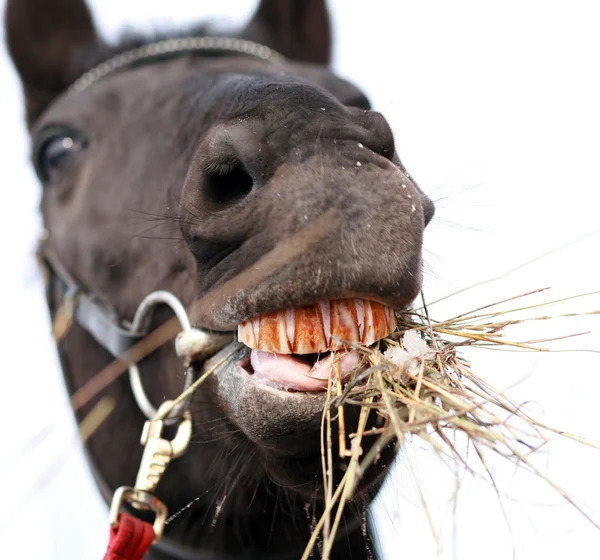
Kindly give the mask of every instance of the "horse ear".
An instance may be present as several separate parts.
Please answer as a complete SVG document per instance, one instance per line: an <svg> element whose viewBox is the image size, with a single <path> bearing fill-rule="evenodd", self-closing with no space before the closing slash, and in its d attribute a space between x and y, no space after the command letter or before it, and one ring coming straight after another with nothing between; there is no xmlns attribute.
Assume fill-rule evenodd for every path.
<svg viewBox="0 0 600 560"><path fill-rule="evenodd" d="M101 44L97 35L90 11L83 0L7 0L5 19L6 37L10 54L22 81L25 98L28 124L31 124L54 98L61 93L85 70L88 63Z"/></svg>
<svg viewBox="0 0 600 560"><path fill-rule="evenodd" d="M330 62L331 52L331 37L330 22L325 0L262 0L254 16L243 33L242 37L262 43L274 49L290 59L326 65Z"/></svg>

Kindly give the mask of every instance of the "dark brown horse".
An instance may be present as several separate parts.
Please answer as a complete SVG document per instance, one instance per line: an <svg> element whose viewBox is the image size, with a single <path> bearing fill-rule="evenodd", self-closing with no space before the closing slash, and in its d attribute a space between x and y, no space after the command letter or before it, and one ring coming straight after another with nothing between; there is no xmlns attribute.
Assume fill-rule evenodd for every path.
<svg viewBox="0 0 600 560"><path fill-rule="evenodd" d="M35 167L43 186L42 213L48 236L46 250L61 267L48 292L53 317L66 297L65 275L123 321L131 319L145 294L166 289L194 308L194 326L230 333L250 318L255 350L244 347L221 367L194 396L190 408L194 421L194 441L185 456L172 463L156 494L175 512L189 506L167 527L165 543L152 552L154 558L299 558L322 507L319 433L323 401L322 384L305 386L301 375L333 346L331 334L338 328L346 340L365 340L368 328L377 339L377 328L356 318L364 311L375 324L378 314L406 307L420 291L422 234L433 213L433 205L403 169L388 124L358 89L333 74L327 67L331 55L328 13L322 0L264 0L239 38L204 50L176 40L136 60L114 56L162 39L132 37L113 49L98 36L87 6L80 0L8 0L6 18L8 46L22 80ZM133 483L140 458L139 436L144 419L125 376L104 391L118 402L115 411L87 444L90 463L108 499L117 486ZM89 328L76 321L59 345L67 385L73 393L114 358ZM332 558L368 558L373 545L360 521L394 452L390 447L364 479L344 521ZM181 392L181 364L171 347L164 347L141 362L145 389L155 404ZM287 333L287 350L263 342L261 316ZM344 313L351 313L361 332L344 329ZM317 321L326 338L321 342L308 338ZM157 325L169 315L165 310L154 317ZM88 412L94 401L77 412L80 417ZM341 474L346 463L340 459L335 467ZM347 371L355 366L348 351ZM202 28L187 35L202 37ZM215 359L232 351L229 345Z"/></svg>

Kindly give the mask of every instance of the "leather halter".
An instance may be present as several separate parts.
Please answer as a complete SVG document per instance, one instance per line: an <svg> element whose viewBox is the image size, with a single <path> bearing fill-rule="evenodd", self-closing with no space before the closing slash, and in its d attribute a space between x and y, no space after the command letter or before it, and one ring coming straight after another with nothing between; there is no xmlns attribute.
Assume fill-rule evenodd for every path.
<svg viewBox="0 0 600 560"><path fill-rule="evenodd" d="M145 334L133 334L130 330L130 323L119 318L116 311L100 302L97 297L84 291L64 268L55 254L46 244L46 239L42 238L38 246L37 257L45 277L47 303L52 316L56 318L56 310L66 304L72 306L73 320L90 335L99 344L116 357L137 343ZM207 554L199 550L180 543L167 536L163 536L161 540L153 546L148 555L149 560L166 560L173 558L180 560L256 560L256 556L232 556L213 553ZM95 482L104 500L110 504L113 492L95 464L86 447L83 449ZM302 554L302 549L288 552L261 556L261 560L297 560ZM360 529L358 517L352 517L340 531L336 541ZM70 385L71 381L67 364L59 348L59 357L64 376Z"/></svg>
<svg viewBox="0 0 600 560"><path fill-rule="evenodd" d="M47 232L40 242L37 253L38 260L45 272L47 302L53 319L60 307L70 307L69 314L73 321L90 334L95 341L115 357L120 356L141 340L146 334L133 332L131 323L119 317L115 309L101 302L98 297L83 290L63 266L57 256L47 245ZM277 64L284 60L283 56L263 45L242 39L223 37L188 37L157 42L137 48L109 59L83 75L69 88L69 92L78 93L109 74L139 65L184 55L217 54L246 55ZM212 553L208 554L165 536L150 549L149 558L160 560L175 558L181 560L253 560L256 556L234 556ZM86 448L84 449L91 471L103 498L110 504L112 492L94 463ZM261 555L262 560L296 560L302 555L303 549L282 553ZM360 529L360 520L354 516L338 534L336 541ZM63 372L68 384L71 380L64 357L59 349L59 356Z"/></svg>
<svg viewBox="0 0 600 560"><path fill-rule="evenodd" d="M75 281L62 265L57 257L42 238L38 248L37 257L45 273L46 287L46 294L50 312L56 316L56 310L64 305L72 305L73 320L93 337L95 341L116 357L137 343L145 334L134 335L129 331L130 323L119 318L115 310L101 303L97 297L84 291ZM256 556L235 556L213 553L208 554L197 549L180 543L167 536L163 536L161 540L153 546L149 554L149 559L164 560L175 558L182 560L254 560ZM107 503L111 502L113 492L96 466L89 452L84 447L84 452L94 479L101 495ZM265 560L297 560L302 554L301 549L288 553L260 556ZM58 352L64 376L70 381L70 376L62 352ZM349 523L353 530L358 528L358 524Z"/></svg>

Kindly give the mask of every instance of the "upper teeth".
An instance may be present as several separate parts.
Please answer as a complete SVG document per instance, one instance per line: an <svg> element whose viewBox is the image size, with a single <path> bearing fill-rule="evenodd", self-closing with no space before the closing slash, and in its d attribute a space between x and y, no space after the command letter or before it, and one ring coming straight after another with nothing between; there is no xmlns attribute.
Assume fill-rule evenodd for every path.
<svg viewBox="0 0 600 560"><path fill-rule="evenodd" d="M248 347L281 354L309 354L344 348L344 342L354 342L369 345L393 332L396 326L396 319L393 309L372 301L357 299L348 299L322 302L309 306L266 314L241 323L238 328L238 339Z"/></svg>

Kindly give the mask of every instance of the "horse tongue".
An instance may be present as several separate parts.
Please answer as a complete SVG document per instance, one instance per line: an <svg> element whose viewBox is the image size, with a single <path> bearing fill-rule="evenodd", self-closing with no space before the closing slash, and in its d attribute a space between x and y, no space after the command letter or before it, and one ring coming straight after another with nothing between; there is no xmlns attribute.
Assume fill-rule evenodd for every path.
<svg viewBox="0 0 600 560"><path fill-rule="evenodd" d="M360 354L355 351L347 351L332 353L312 366L303 362L292 354L278 354L252 349L251 354L251 363L255 376L270 383L288 390L307 392L317 392L326 390L330 373L333 379L336 375L336 368L331 371L335 359L339 359L340 372L343 379L348 377L349 373L360 363Z"/></svg>

